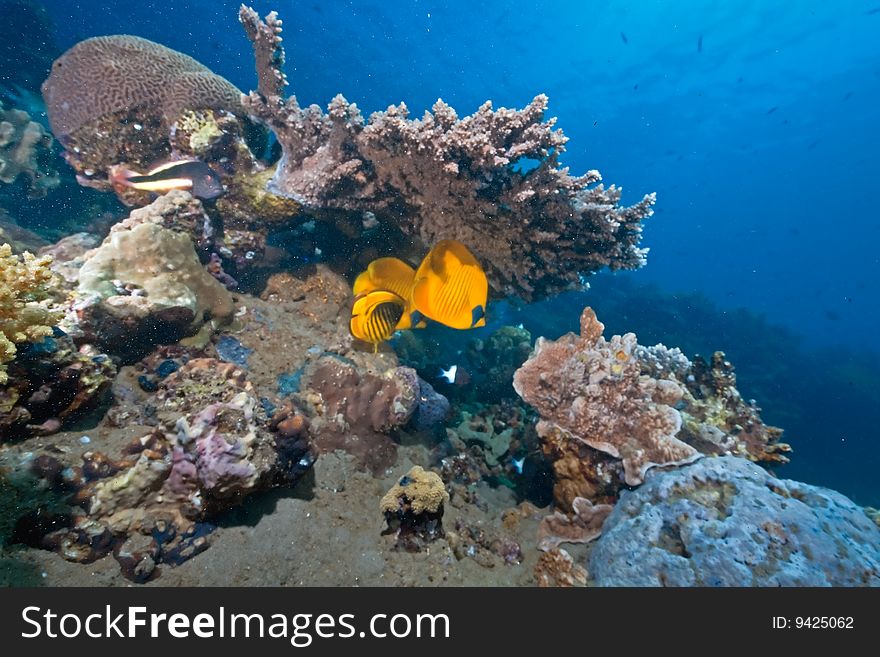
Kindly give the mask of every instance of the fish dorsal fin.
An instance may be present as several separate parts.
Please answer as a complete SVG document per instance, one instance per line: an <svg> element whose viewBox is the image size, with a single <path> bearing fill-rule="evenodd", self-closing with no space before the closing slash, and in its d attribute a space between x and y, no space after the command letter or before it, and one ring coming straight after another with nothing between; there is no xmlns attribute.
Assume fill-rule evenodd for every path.
<svg viewBox="0 0 880 657"><path fill-rule="evenodd" d="M190 163L200 162L200 160L192 158L186 158L188 159L174 160L159 165L151 169L146 173L141 175L145 177L150 177L161 173L171 168Z"/></svg>
<svg viewBox="0 0 880 657"><path fill-rule="evenodd" d="M415 271L412 267L400 259L392 257L384 257L372 261L366 270L356 278L353 288L354 295L381 289L390 290L404 299L408 298L414 281Z"/></svg>
<svg viewBox="0 0 880 657"><path fill-rule="evenodd" d="M470 251L462 244L454 240L443 240L436 245L425 258L416 273L412 296L413 307L424 316L450 327L460 329L467 329L486 324L482 317L485 309L488 292L488 282L482 267Z"/></svg>

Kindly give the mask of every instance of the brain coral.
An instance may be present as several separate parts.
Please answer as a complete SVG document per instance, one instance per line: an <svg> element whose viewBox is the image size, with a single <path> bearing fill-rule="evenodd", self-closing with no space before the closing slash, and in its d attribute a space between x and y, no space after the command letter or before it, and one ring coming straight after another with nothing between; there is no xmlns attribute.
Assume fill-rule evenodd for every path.
<svg viewBox="0 0 880 657"><path fill-rule="evenodd" d="M59 139L70 135L96 118L145 106L156 107L166 124L173 123L184 109L212 108L241 113L240 92L236 87L189 56L148 40L128 35L113 35L92 38L78 43L53 63L51 72L42 89L52 130Z"/></svg>

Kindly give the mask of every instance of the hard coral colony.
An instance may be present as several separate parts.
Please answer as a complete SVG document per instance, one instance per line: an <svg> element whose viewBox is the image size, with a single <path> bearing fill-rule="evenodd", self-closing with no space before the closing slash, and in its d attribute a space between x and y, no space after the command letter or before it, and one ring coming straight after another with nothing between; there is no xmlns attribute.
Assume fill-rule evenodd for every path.
<svg viewBox="0 0 880 657"><path fill-rule="evenodd" d="M627 208L616 186L605 187L597 170L575 177L559 164L567 139L545 115L549 99L541 94L520 111L484 104L463 119L441 100L415 120L404 103L367 117L339 94L323 109L286 96L280 19L242 6L238 17L253 47L259 87L246 95L191 57L136 36L88 38L58 57L42 87L50 125L80 185L115 194L131 211L110 227L66 236L36 256L0 245L0 483L12 502L0 541L55 551L68 562L102 562L112 554L128 581L201 582L213 572L204 555L197 574L190 560L214 544L222 572L224 551L237 553L222 581L275 583L331 570L367 583L517 583L546 586L701 584L878 584L880 529L855 504L835 492L772 477L754 463L784 464L790 448L737 389L733 366L720 351L707 361L661 345L643 346L632 332L607 338L593 309L583 309L579 333L535 342L524 327L500 326L487 309L488 298L536 301L576 287L598 270L636 269L645 264L641 222L652 214L653 193ZM52 139L23 113L0 107L0 181L25 180L32 196L48 192L55 176L43 157ZM239 572L240 553L262 538L267 555L279 535L284 545L263 574ZM282 487L297 490L268 504L255 502L260 494ZM739 553L766 555L773 572L737 559ZM781 547L804 542L811 531L820 535L811 553ZM494 331L482 338L448 337L483 325ZM830 555L843 548L849 557L835 569ZM266 147L272 131L282 154ZM354 551L335 537L353 537ZM247 513L248 532L235 532Z"/></svg>

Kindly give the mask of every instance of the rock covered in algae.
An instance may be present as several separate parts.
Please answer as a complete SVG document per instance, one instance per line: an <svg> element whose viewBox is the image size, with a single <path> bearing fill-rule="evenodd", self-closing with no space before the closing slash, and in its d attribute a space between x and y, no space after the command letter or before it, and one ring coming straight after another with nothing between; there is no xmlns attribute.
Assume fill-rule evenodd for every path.
<svg viewBox="0 0 880 657"><path fill-rule="evenodd" d="M396 539L396 547L417 552L424 544L443 536L442 518L445 504L450 499L442 480L436 473L424 470L421 466L414 466L409 472L398 480L380 501L380 510L384 515L388 525L385 534L395 533Z"/></svg>
<svg viewBox="0 0 880 657"><path fill-rule="evenodd" d="M94 342L116 353L128 355L141 351L152 341L170 342L196 332L208 320L224 321L230 318L234 309L231 294L201 265L189 236L164 227L158 223L144 222L129 227L118 224L97 249L87 255L80 271L75 308L78 320L78 328L89 342Z"/></svg>
<svg viewBox="0 0 880 657"><path fill-rule="evenodd" d="M241 503L249 495L278 486L295 484L315 462L303 428L291 419L296 417L296 409L287 407L278 419L269 416L244 371L234 365L211 359L193 358L162 380L152 400L156 425L150 433L130 442L118 460L97 452L84 453L81 467L41 466L43 473L70 472L77 506L63 528L52 527L36 544L59 552L68 560L89 562L112 551L127 578L142 582L158 574L156 566L164 563L174 565L209 547L210 523L217 514Z"/></svg>
<svg viewBox="0 0 880 657"><path fill-rule="evenodd" d="M641 488L623 493L604 525L603 532L590 554L588 571L599 586L880 586L880 530L858 505L836 491L789 480L778 479L748 460L736 457L709 457L677 470L651 472Z"/></svg>

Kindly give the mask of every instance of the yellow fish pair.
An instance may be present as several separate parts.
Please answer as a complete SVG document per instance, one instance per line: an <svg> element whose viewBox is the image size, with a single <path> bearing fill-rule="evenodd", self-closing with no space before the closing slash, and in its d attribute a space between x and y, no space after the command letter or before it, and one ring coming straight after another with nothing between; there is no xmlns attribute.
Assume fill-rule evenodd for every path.
<svg viewBox="0 0 880 657"><path fill-rule="evenodd" d="M355 297L350 324L352 336L377 346L398 330L425 327L425 317L455 329L467 329L484 326L488 287L486 275L473 254L462 244L454 240L443 240L433 247L416 270L400 259L388 257L375 260L357 278L353 287Z"/></svg>

